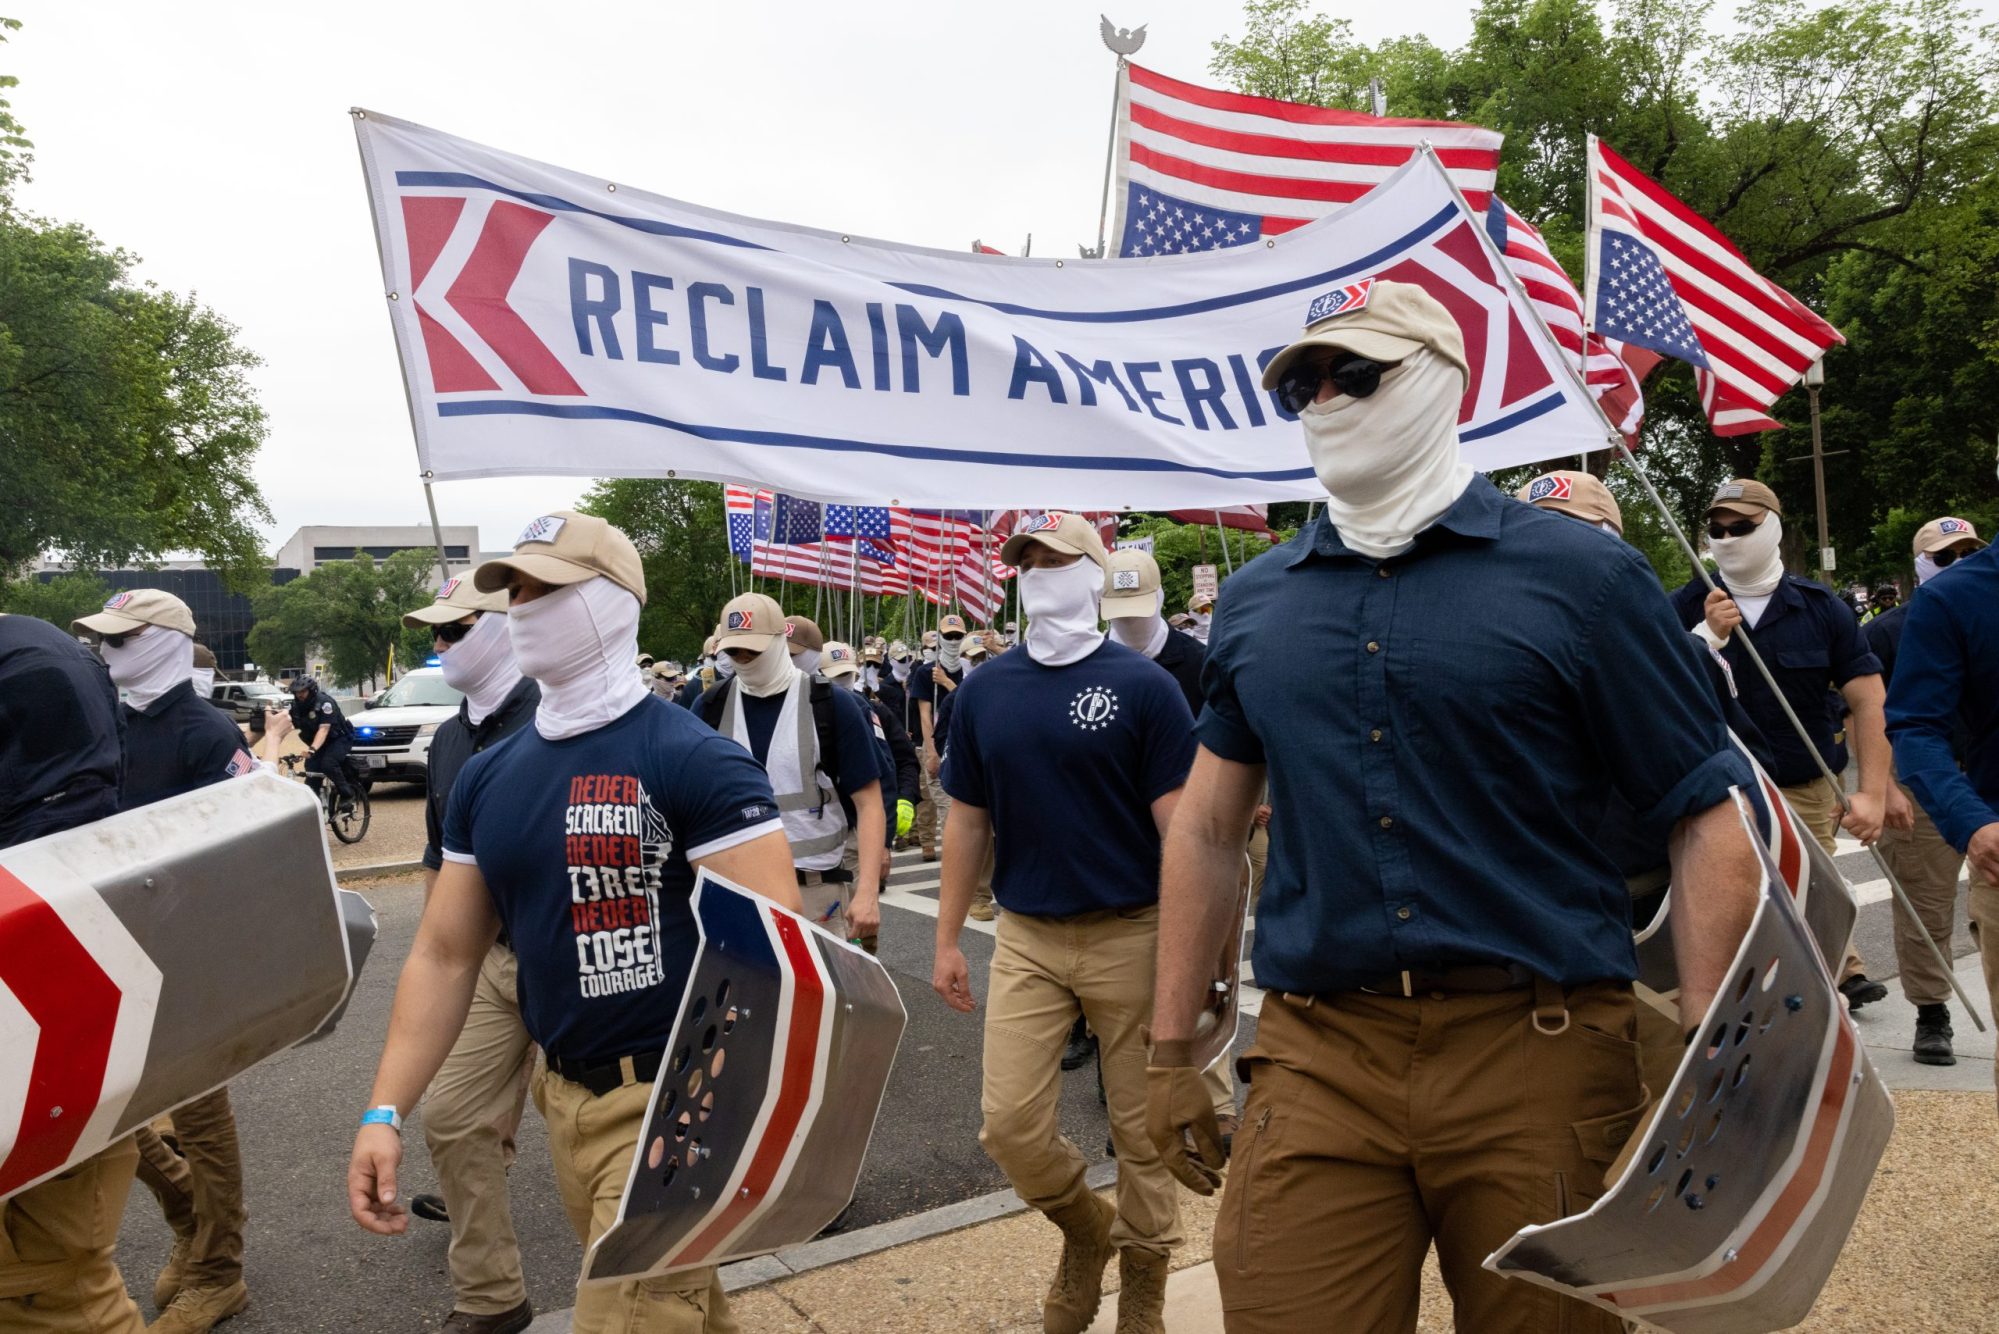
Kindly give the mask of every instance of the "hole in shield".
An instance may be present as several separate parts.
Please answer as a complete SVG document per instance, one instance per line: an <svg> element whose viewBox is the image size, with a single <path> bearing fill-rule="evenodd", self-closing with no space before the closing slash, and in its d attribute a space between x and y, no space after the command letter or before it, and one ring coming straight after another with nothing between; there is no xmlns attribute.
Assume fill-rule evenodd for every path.
<svg viewBox="0 0 1999 1334"><path fill-rule="evenodd" d="M1744 1054L1736 1068L1731 1083L1731 1087L1738 1088L1742 1086L1746 1079L1752 1059L1751 1054Z"/></svg>
<svg viewBox="0 0 1999 1334"><path fill-rule="evenodd" d="M701 1050L705 1053L713 1050L719 1031L717 1026L710 1024L704 1033L701 1044Z"/></svg>
<svg viewBox="0 0 1999 1334"><path fill-rule="evenodd" d="M711 1079L719 1076L724 1066L726 1057L726 1049L715 1051L710 1064L709 1071Z"/></svg>
<svg viewBox="0 0 1999 1334"><path fill-rule="evenodd" d="M705 1122L712 1114L715 1098L712 1090L702 1096L699 1106L698 1119Z"/></svg>
<svg viewBox="0 0 1999 1334"><path fill-rule="evenodd" d="M729 979L724 979L719 983L715 998L715 1005L718 1010L726 1006L732 989Z"/></svg>
<svg viewBox="0 0 1999 1334"><path fill-rule="evenodd" d="M647 1162L649 1169L658 1169L665 1156L665 1140L663 1135L655 1138L650 1144L647 1155Z"/></svg>
<svg viewBox="0 0 1999 1334"><path fill-rule="evenodd" d="M736 1008L732 1007L727 1010L721 1030L724 1035L730 1034L735 1026L738 1018L738 1012Z"/></svg>
<svg viewBox="0 0 1999 1334"><path fill-rule="evenodd" d="M1780 957L1773 956L1766 967L1762 978L1761 989L1768 992L1775 984L1780 970Z"/></svg>

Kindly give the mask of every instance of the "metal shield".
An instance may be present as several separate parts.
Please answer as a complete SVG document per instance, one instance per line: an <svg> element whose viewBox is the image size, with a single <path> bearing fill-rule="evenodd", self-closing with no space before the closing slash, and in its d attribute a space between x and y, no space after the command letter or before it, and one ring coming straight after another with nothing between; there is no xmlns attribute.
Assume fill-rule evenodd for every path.
<svg viewBox="0 0 1999 1334"><path fill-rule="evenodd" d="M851 1200L907 1017L898 992L879 961L800 917L703 869L691 897L700 943L651 1101L616 1222L590 1249L583 1267L584 1282L672 1272L766 1254L817 1235Z"/></svg>
<svg viewBox="0 0 1999 1334"><path fill-rule="evenodd" d="M0 1199L89 1157L141 1124L221 1085L258 1062L314 1033L346 1000L355 970L316 802L303 786L271 775L251 774L0 851Z"/></svg>
<svg viewBox="0 0 1999 1334"><path fill-rule="evenodd" d="M1821 951L1768 846L1759 838L1761 903L1716 999L1622 1173L1603 1198L1583 1214L1523 1230L1485 1262L1488 1269L1558 1289L1650 1326L1690 1334L1743 1334L1789 1327L1807 1315L1846 1240L1892 1130L1894 1111L1838 995ZM1746 826L1756 835L1757 818L1738 795Z"/></svg>

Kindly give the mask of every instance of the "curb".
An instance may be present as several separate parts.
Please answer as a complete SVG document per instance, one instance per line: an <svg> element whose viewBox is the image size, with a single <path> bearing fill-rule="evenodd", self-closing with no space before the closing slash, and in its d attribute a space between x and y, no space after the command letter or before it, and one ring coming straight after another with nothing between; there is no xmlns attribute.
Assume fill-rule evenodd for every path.
<svg viewBox="0 0 1999 1334"><path fill-rule="evenodd" d="M340 885L355 880L420 872L425 868L421 860L407 860L336 868L336 880Z"/></svg>
<svg viewBox="0 0 1999 1334"><path fill-rule="evenodd" d="M1029 1206L1011 1189L1005 1189L886 1222L787 1248L772 1254L727 1265L720 1270L725 1292L734 1293L1026 1211ZM531 1325L527 1334L567 1334L571 1327L571 1309L542 1313ZM1096 1164L1086 1171L1085 1181L1093 1191L1115 1183L1117 1165L1114 1160Z"/></svg>

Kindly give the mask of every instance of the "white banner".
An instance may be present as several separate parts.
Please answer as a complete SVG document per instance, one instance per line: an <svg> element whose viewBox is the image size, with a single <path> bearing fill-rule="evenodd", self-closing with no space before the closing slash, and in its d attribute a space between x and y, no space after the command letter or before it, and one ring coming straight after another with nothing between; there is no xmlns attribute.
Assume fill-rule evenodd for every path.
<svg viewBox="0 0 1999 1334"><path fill-rule="evenodd" d="M434 479L557 474L751 480L812 499L894 505L1167 509L1321 497L1297 424L1257 383L1261 366L1299 333L1314 298L1369 276L1419 282L1445 302L1463 328L1474 375L1460 418L1467 461L1485 470L1605 448L1606 430L1531 309L1511 288L1483 230L1430 156L1419 157L1338 215L1249 246L1161 258L1090 261L998 258L918 248L729 215L505 153L369 112L355 122L423 469ZM1182 225L1215 227L1196 210Z"/></svg>
<svg viewBox="0 0 1999 1334"><path fill-rule="evenodd" d="M1114 546L1115 550L1136 550L1151 554L1155 552L1155 538L1149 535L1139 537L1116 540Z"/></svg>

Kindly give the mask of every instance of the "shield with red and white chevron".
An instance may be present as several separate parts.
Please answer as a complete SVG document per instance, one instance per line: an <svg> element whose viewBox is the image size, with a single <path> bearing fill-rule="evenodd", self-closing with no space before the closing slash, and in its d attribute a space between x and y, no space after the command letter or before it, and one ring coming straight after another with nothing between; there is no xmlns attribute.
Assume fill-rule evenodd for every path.
<svg viewBox="0 0 1999 1334"><path fill-rule="evenodd" d="M691 899L701 941L653 1093L616 1222L591 1248L583 1268L584 1282L677 1271L766 1254L817 1235L851 1201L907 1016L889 974L876 959L796 914L702 870Z"/></svg>
<svg viewBox="0 0 1999 1334"><path fill-rule="evenodd" d="M374 923L365 910L349 925L325 849L319 805L302 785L256 773L0 851L0 1199L96 1154L147 1121L221 1085L259 1061L319 1031L344 1002Z"/></svg>

